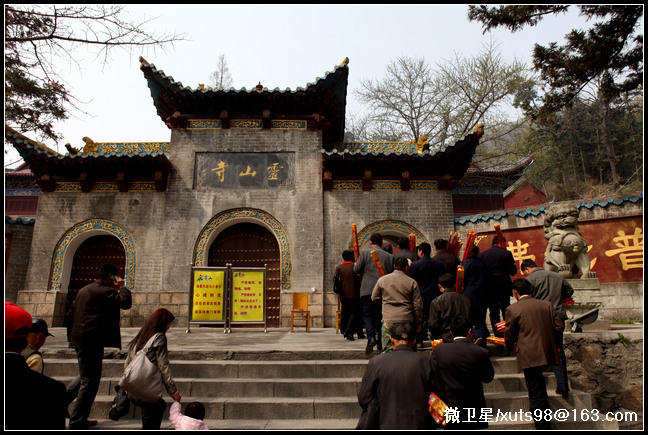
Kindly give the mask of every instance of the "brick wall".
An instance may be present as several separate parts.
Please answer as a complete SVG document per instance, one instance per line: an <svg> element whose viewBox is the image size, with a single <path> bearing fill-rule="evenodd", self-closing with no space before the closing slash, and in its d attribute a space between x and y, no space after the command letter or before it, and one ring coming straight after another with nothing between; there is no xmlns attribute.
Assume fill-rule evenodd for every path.
<svg viewBox="0 0 648 435"><path fill-rule="evenodd" d="M15 223L9 223L5 222L5 301L16 303L18 292L23 289L26 278L34 225L32 223L26 224L21 222Z"/></svg>

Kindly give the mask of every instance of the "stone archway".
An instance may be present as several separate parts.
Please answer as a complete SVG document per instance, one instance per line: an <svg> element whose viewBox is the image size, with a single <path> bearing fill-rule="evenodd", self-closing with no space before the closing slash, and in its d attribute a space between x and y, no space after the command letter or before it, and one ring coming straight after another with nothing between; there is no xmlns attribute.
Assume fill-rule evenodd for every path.
<svg viewBox="0 0 648 435"><path fill-rule="evenodd" d="M51 267L48 285L48 290L66 292L69 286L74 256L77 250L85 240L98 235L111 235L118 239L123 246L125 255L124 276L126 286L131 289L135 289L136 251L132 235L122 226L115 222L103 219L90 219L74 226L64 234L55 247Z"/></svg>
<svg viewBox="0 0 648 435"><path fill-rule="evenodd" d="M218 253L218 246L213 246L219 237L230 238L238 234L245 238L246 233L253 237L257 237L266 240L255 244L263 249L270 249L274 252L268 265L268 269L276 269L267 272L267 314L268 326L279 326L281 321L281 293L292 291L292 264L290 243L286 232L281 224L271 215L261 210L253 209L233 209L221 212L212 218L205 226L199 234L193 253L193 267L199 267L220 265L226 258ZM234 244L232 250L256 249ZM268 239L274 239L277 247L270 247L272 240ZM253 265L263 267L260 261ZM242 267L252 267L251 263Z"/></svg>
<svg viewBox="0 0 648 435"><path fill-rule="evenodd" d="M384 220L371 223L361 229L358 233L358 242L360 249L366 244L373 233L380 233L385 239L385 236L396 238L402 236L406 237L410 234L415 234L417 245L423 242L429 242L418 229L402 221L390 220ZM350 249L353 249L352 244Z"/></svg>

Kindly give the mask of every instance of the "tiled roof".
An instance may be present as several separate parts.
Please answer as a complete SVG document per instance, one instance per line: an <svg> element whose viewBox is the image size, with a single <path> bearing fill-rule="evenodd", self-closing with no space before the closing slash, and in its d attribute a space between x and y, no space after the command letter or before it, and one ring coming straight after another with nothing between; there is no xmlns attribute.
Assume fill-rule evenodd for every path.
<svg viewBox="0 0 648 435"><path fill-rule="evenodd" d="M478 214L478 215L455 218L453 222L463 225L469 222L474 223L479 221L486 222L490 220L499 220L511 214L523 218L529 216L537 216L546 213L548 208L552 204L546 204L535 209L529 208L523 210L505 211L498 213L490 213L487 215ZM605 207L613 205L619 206L627 202L635 203L639 201L643 201L643 195L642 193L635 197L631 197L626 195L619 199L609 198L606 200L602 200L580 201L576 206L578 209L583 208L591 209L595 207Z"/></svg>
<svg viewBox="0 0 648 435"><path fill-rule="evenodd" d="M270 117L283 116L322 116L332 125L324 131L325 143L342 139L344 134L346 94L348 79L348 58L330 72L303 87L270 90L260 85L252 89L214 89L201 86L193 88L184 85L140 57L141 67L149 87L158 115L171 129L174 118L200 118L204 117L218 119L225 113L227 118L261 117L265 110Z"/></svg>

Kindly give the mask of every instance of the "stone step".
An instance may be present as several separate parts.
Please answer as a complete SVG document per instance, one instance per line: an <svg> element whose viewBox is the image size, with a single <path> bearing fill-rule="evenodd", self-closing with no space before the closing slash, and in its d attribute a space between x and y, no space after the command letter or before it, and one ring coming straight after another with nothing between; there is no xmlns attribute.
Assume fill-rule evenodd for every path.
<svg viewBox="0 0 648 435"><path fill-rule="evenodd" d="M362 377L366 368L367 360L350 359L346 360L313 361L309 360L281 361L214 360L171 360L172 374L176 377L196 377L196 373L200 373L201 377L240 378L319 378L347 376L352 377ZM76 359L56 359L46 358L44 362L45 374L52 377L73 376L78 373L78 365ZM493 357L491 360L496 374L517 373L517 365L515 357ZM103 359L102 377L121 377L124 369L124 359Z"/></svg>
<svg viewBox="0 0 648 435"><path fill-rule="evenodd" d="M199 373L200 377L211 378L215 377L226 378L255 378L259 379L274 378L317 378L338 377L342 375L346 377L362 377L366 368L367 360L295 361L268 361L208 360L204 361L194 360L171 360L172 374L176 377L195 377ZM76 360L66 359L46 359L44 362L45 374L55 378L63 376L74 376L78 371L78 365ZM121 377L124 369L124 360L118 359L103 360L102 377Z"/></svg>
<svg viewBox="0 0 648 435"><path fill-rule="evenodd" d="M195 394L189 395L185 393L182 402L199 401L205 405L207 419L245 419L246 417L254 419L285 419L296 418L303 419L316 418L358 418L360 411L356 395L326 396L315 394L301 397L281 396L273 396L261 397L236 395L227 397L216 397L211 394L204 396ZM497 412L508 413L529 412L529 403L526 391L485 393L487 407ZM566 400L552 391L548 391L549 399L552 409L563 409L576 412L592 409L591 398L589 394L578 391L572 391ZM91 419L106 419L114 396L98 394L92 407ZM130 417L139 417L139 408L132 405ZM170 405L171 399L165 396L166 402ZM165 418L169 417L167 408Z"/></svg>
<svg viewBox="0 0 648 435"><path fill-rule="evenodd" d="M331 418L333 419L240 419L220 420L206 419L205 422L210 430L319 430L354 430L357 424L358 419ZM141 430L141 419L137 418L123 418L118 421L106 420L98 420L99 424L91 428L91 430ZM173 425L168 420L164 420L161 425L161 430L174 430Z"/></svg>
<svg viewBox="0 0 648 435"><path fill-rule="evenodd" d="M358 419L333 418L335 419L236 419L222 420L206 419L205 422L210 430L349 430L355 429ZM553 430L619 430L618 422L595 421L579 419L565 421L552 421ZM106 420L100 420L98 425L89 429L93 430L141 430L141 418L125 418L118 421ZM530 421L490 421L488 430L534 430L534 424ZM161 425L161 430L174 430L173 426L168 420L164 420Z"/></svg>
<svg viewBox="0 0 648 435"><path fill-rule="evenodd" d="M231 397L235 396L244 397L308 397L316 395L323 396L355 396L361 384L361 377L328 378L278 378L266 379L244 378L188 378L174 377L176 385L181 393L188 396ZM485 394L493 393L526 391L524 376L520 374L496 375L494 380L483 385ZM99 393L110 395L119 381L120 377L102 377L99 388ZM548 391L554 391L556 387L556 381L554 375L546 372L545 379ZM67 376L55 378L66 384L72 381L73 377Z"/></svg>

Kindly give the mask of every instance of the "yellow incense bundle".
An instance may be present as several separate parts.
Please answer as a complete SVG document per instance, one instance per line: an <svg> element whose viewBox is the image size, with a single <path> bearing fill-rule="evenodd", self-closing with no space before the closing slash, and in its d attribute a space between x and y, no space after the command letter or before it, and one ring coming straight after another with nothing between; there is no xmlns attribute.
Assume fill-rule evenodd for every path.
<svg viewBox="0 0 648 435"><path fill-rule="evenodd" d="M381 262L376 251L372 249L371 254L371 256L381 277L385 275L385 272Z"/></svg>
<svg viewBox="0 0 648 435"><path fill-rule="evenodd" d="M357 232L357 228L356 224L352 224L352 234L353 246L355 261L357 261L359 256L359 248Z"/></svg>

